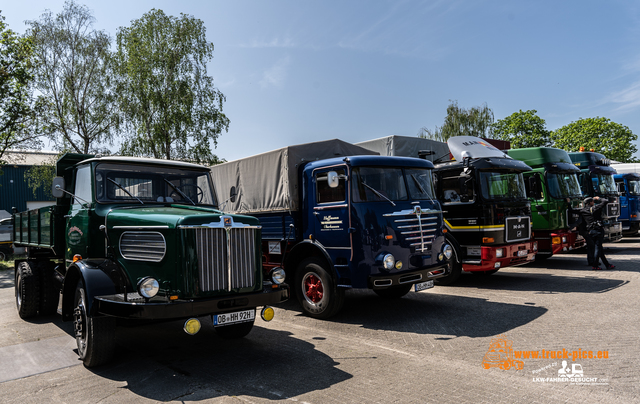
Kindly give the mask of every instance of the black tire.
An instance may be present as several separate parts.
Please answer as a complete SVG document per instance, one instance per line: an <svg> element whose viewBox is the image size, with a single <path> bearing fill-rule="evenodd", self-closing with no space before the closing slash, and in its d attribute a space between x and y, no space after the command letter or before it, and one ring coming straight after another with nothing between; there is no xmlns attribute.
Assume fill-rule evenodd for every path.
<svg viewBox="0 0 640 404"><path fill-rule="evenodd" d="M15 290L16 304L19 316L23 319L27 319L36 316L38 313L40 301L40 283L37 269L33 262L27 261L20 262L15 272Z"/></svg>
<svg viewBox="0 0 640 404"><path fill-rule="evenodd" d="M477 275L481 275L486 276L491 275L497 272L498 272L499 269L492 269L494 270L482 271L473 271L470 273Z"/></svg>
<svg viewBox="0 0 640 404"><path fill-rule="evenodd" d="M332 277L325 268L322 262L316 258L310 258L303 261L298 267L296 272L295 281L296 296L302 307L304 313L311 317L321 319L326 319L336 314L342 307L344 303L344 289L338 289Z"/></svg>
<svg viewBox="0 0 640 404"><path fill-rule="evenodd" d="M214 329L219 336L225 339L237 339L242 338L249 334L253 327L255 321L251 321L238 324L234 324L220 327L214 327Z"/></svg>
<svg viewBox="0 0 640 404"><path fill-rule="evenodd" d="M6 261L7 256L6 255L3 251L0 251L0 261Z"/></svg>
<svg viewBox="0 0 640 404"><path fill-rule="evenodd" d="M435 279L434 283L439 286L448 286L454 284L460 278L462 271L462 264L457 260L458 254L455 250L453 255L448 261L448 270L449 274L443 277Z"/></svg>
<svg viewBox="0 0 640 404"><path fill-rule="evenodd" d="M87 313L86 306L87 299L83 282L80 280L77 285L75 294L74 315L74 327L78 350L78 354L86 367L93 367L101 365L110 361L114 354L115 350L115 332L116 322L115 318L109 317L97 317L91 316Z"/></svg>
<svg viewBox="0 0 640 404"><path fill-rule="evenodd" d="M402 297L409 293L413 286L411 283L406 285L402 285L392 286L385 289L375 289L374 292L379 296L383 298L390 299L397 299Z"/></svg>
<svg viewBox="0 0 640 404"><path fill-rule="evenodd" d="M54 273L55 264L50 261L42 261L38 263L37 268L39 272L40 282L40 291L39 314L43 316L54 314L57 310L59 299L59 289L55 286Z"/></svg>

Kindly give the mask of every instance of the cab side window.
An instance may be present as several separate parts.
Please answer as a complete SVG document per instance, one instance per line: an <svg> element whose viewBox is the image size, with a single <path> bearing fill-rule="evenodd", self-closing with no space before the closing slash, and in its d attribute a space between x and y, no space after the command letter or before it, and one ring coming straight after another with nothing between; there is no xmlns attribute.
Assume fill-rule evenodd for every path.
<svg viewBox="0 0 640 404"><path fill-rule="evenodd" d="M531 197L537 200L544 200L544 194L543 187L540 174L538 173L526 173L523 175L525 182L525 187L527 196Z"/></svg>
<svg viewBox="0 0 640 404"><path fill-rule="evenodd" d="M89 165L85 165L78 168L76 174L74 194L77 196L73 198L73 204L91 203L92 199L91 190L91 171Z"/></svg>
<svg viewBox="0 0 640 404"><path fill-rule="evenodd" d="M441 178L442 202L445 203L453 203L470 202L474 200L474 190L473 179L456 176L451 176Z"/></svg>
<svg viewBox="0 0 640 404"><path fill-rule="evenodd" d="M318 204L328 203L345 202L346 200L346 174L345 169L333 169L338 175L340 177L338 186L333 188L329 186L328 177L328 171L316 173L316 196Z"/></svg>

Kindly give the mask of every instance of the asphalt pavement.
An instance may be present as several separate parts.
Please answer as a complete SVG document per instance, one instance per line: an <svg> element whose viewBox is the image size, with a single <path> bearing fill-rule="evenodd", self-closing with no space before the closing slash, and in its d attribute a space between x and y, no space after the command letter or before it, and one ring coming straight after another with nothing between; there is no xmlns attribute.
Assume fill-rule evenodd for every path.
<svg viewBox="0 0 640 404"><path fill-rule="evenodd" d="M316 320L304 316L294 299L278 306L272 323L259 320L247 338L231 341L217 337L208 318L202 329L195 337L184 334L181 321L146 325L122 324L117 329L117 354L111 364L87 370L77 358L71 323L62 322L57 315L26 321L19 319L14 302L13 271L0 270L0 403L135 403L158 402L242 403L298 402L303 403L547 403L564 402L597 403L640 402L640 299L640 237L606 245L608 259L617 266L614 270L592 271L581 253L565 254L522 267L506 268L491 276L464 274L456 285L410 293L402 299L386 300L365 289L348 291L344 310L329 321Z"/></svg>

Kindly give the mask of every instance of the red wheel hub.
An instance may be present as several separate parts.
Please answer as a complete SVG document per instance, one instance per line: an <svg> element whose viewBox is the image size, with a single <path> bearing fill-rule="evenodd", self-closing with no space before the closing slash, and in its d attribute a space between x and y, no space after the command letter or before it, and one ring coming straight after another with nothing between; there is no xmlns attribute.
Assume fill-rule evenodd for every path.
<svg viewBox="0 0 640 404"><path fill-rule="evenodd" d="M313 303L317 303L322 300L323 296L323 287L321 279L314 275L309 275L305 280L304 286L306 295Z"/></svg>

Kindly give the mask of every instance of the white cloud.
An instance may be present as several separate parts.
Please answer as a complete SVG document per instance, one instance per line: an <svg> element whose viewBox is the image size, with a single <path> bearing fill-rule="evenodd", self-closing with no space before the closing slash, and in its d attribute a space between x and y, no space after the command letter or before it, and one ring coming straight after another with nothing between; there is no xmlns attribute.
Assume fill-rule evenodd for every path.
<svg viewBox="0 0 640 404"><path fill-rule="evenodd" d="M255 39L249 43L244 44L240 44L239 47L244 48L249 48L253 49L258 48L291 48L296 47L295 43L289 36L282 38L277 37L270 40L259 39Z"/></svg>
<svg viewBox="0 0 640 404"><path fill-rule="evenodd" d="M270 68L263 72L262 78L259 83L262 88L273 87L281 87L285 80L288 72L288 68L290 64L290 56L285 56L277 62Z"/></svg>
<svg viewBox="0 0 640 404"><path fill-rule="evenodd" d="M640 81L636 81L626 88L611 94L605 98L604 102L617 104L620 106L616 109L620 111L625 111L639 107L640 107Z"/></svg>

